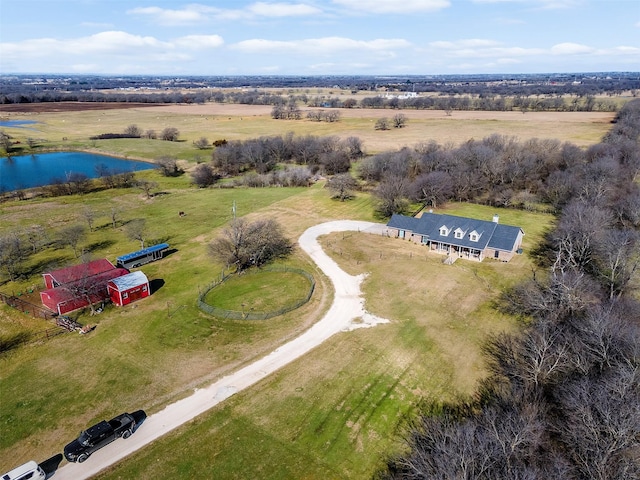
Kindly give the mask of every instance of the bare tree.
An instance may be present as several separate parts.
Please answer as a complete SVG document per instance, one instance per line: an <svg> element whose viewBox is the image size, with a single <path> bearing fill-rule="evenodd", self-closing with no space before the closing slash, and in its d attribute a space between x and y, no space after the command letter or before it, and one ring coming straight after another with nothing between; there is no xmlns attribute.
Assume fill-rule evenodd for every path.
<svg viewBox="0 0 640 480"><path fill-rule="evenodd" d="M144 248L145 240L147 236L146 223L145 219L134 219L125 224L125 229L126 233L129 238L140 242L140 249Z"/></svg>
<svg viewBox="0 0 640 480"><path fill-rule="evenodd" d="M84 193L88 191L91 181L88 176L82 173L78 172L70 172L66 174L66 184L69 195L73 194Z"/></svg>
<svg viewBox="0 0 640 480"><path fill-rule="evenodd" d="M403 213L406 209L408 205L407 194L408 184L408 180L403 177L392 175L382 180L378 186L374 191L374 194L377 199L377 205L376 209L379 214L384 217L388 217L395 213Z"/></svg>
<svg viewBox="0 0 640 480"><path fill-rule="evenodd" d="M410 186L411 197L415 200L431 207L436 208L440 203L444 202L453 196L453 181L448 173L441 171L434 171L425 174L419 175Z"/></svg>
<svg viewBox="0 0 640 480"><path fill-rule="evenodd" d="M9 154L11 151L13 143L10 135L3 131L0 131L0 145L4 149L6 154Z"/></svg>
<svg viewBox="0 0 640 480"><path fill-rule="evenodd" d="M140 138L142 135L142 129L137 126L138 125L132 124L125 128L124 133L126 135L129 137L136 138Z"/></svg>
<svg viewBox="0 0 640 480"><path fill-rule="evenodd" d="M333 198L337 198L341 201L344 201L353 197L353 190L356 188L357 184L354 178L348 173L341 173L343 174L334 175L327 181L326 186L332 193Z"/></svg>
<svg viewBox="0 0 640 480"><path fill-rule="evenodd" d="M28 241L32 248L32 253L36 253L48 240L47 237L47 233L44 227L40 224L34 224L27 228L26 233L27 242Z"/></svg>
<svg viewBox="0 0 640 480"><path fill-rule="evenodd" d="M347 150L348 154L351 159L357 159L363 157L364 155L363 147L361 139L359 137L351 136L344 140L344 144Z"/></svg>
<svg viewBox="0 0 640 480"><path fill-rule="evenodd" d="M5 271L11 281L15 280L18 276L20 272L20 267L24 254L19 236L14 233L9 235L0 237L0 268Z"/></svg>
<svg viewBox="0 0 640 480"><path fill-rule="evenodd" d="M82 210L81 215L87 223L88 226L90 231L93 231L93 225L97 215L95 210L91 207L87 205L88 206L84 206Z"/></svg>
<svg viewBox="0 0 640 480"><path fill-rule="evenodd" d="M608 292L610 298L619 297L626 291L640 264L640 250L638 246L638 233L634 230L629 229L623 230L611 229L604 232L597 241L594 248L595 265L598 275Z"/></svg>
<svg viewBox="0 0 640 480"><path fill-rule="evenodd" d="M196 166L191 173L192 181L196 185L201 188L210 186L216 183L220 179L220 175L216 173L211 165L202 163Z"/></svg>
<svg viewBox="0 0 640 480"><path fill-rule="evenodd" d="M164 177L175 177L180 175L184 172L178 167L176 158L167 156L156 158L155 162Z"/></svg>
<svg viewBox="0 0 640 480"><path fill-rule="evenodd" d="M194 146L199 149L202 150L207 149L211 147L210 143L206 137L200 137L199 139L194 141Z"/></svg>
<svg viewBox="0 0 640 480"><path fill-rule="evenodd" d="M156 182L145 180L139 180L136 182L136 186L145 193L146 199L151 198L152 194L151 191L156 188L158 187L158 183Z"/></svg>
<svg viewBox="0 0 640 480"><path fill-rule="evenodd" d="M115 229L117 225L117 222L120 216L121 212L121 208L117 206L113 205L112 206L110 210L110 217L113 229Z"/></svg>
<svg viewBox="0 0 640 480"><path fill-rule="evenodd" d="M401 113L399 113L395 115L394 116L392 120L394 128L401 128L405 127L407 122L407 116Z"/></svg>
<svg viewBox="0 0 640 480"><path fill-rule="evenodd" d="M85 227L81 225L77 224L63 228L58 234L59 238L59 242L63 245L71 247L73 250L75 256L77 259L79 255L78 248L79 243L85 238L86 234Z"/></svg>
<svg viewBox="0 0 640 480"><path fill-rule="evenodd" d="M177 128L173 127L167 127L162 130L161 135L161 139L165 141L177 141L179 136L179 132Z"/></svg>
<svg viewBox="0 0 640 480"><path fill-rule="evenodd" d="M285 237L280 226L275 220L269 219L258 220L254 222L249 222L245 219L239 218L233 220L230 226L224 229L221 236L217 237L209 246L211 255L225 265L235 267L238 272L254 266L260 266L277 258L281 258L290 254L293 248L292 242Z"/></svg>
<svg viewBox="0 0 640 480"><path fill-rule="evenodd" d="M384 117L377 119L375 126L374 125L375 130L389 130L389 122L388 118Z"/></svg>
<svg viewBox="0 0 640 480"><path fill-rule="evenodd" d="M65 284L57 288L65 288L74 298L85 301L89 307L92 315L96 314L94 304L102 299L103 293L106 288L105 284L96 280L92 274L89 267L90 259L89 255L82 255L82 267L84 267L84 273L75 281Z"/></svg>

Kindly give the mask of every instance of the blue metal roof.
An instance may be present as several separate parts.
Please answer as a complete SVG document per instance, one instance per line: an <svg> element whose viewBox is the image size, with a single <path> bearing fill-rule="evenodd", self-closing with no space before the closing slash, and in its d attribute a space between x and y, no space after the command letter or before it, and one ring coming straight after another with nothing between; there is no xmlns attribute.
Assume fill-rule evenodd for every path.
<svg viewBox="0 0 640 480"><path fill-rule="evenodd" d="M133 252L117 257L117 262L125 262L128 260L152 253L158 251L164 250L169 248L169 244L165 243L155 245Z"/></svg>
<svg viewBox="0 0 640 480"><path fill-rule="evenodd" d="M393 214L391 218L387 224L388 227L397 228L397 229L414 231L416 228L418 219L415 218L397 214Z"/></svg>
<svg viewBox="0 0 640 480"><path fill-rule="evenodd" d="M512 251L522 228L514 226L503 225L493 221L486 221L444 214L437 214L426 212L421 217L417 218L394 214L386 226L407 231L426 237L428 240L468 248L482 250L487 247L500 250ZM446 235L441 233L441 227L445 227L449 231ZM461 239L455 236L456 230L461 234ZM473 232L474 234L475 240L470 239Z"/></svg>

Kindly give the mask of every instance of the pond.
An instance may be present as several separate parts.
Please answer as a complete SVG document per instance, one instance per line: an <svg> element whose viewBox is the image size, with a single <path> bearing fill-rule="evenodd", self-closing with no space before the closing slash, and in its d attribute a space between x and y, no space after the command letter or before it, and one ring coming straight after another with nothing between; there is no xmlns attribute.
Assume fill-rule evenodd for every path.
<svg viewBox="0 0 640 480"><path fill-rule="evenodd" d="M97 178L105 174L113 174L151 169L155 166L146 162L136 161L120 158L81 152L56 152L43 154L16 156L8 158L0 158L0 192L31 188L65 181L70 174L83 174L90 178Z"/></svg>
<svg viewBox="0 0 640 480"><path fill-rule="evenodd" d="M4 120L0 119L0 127L25 128L23 127L31 125L38 123L36 121L30 120Z"/></svg>

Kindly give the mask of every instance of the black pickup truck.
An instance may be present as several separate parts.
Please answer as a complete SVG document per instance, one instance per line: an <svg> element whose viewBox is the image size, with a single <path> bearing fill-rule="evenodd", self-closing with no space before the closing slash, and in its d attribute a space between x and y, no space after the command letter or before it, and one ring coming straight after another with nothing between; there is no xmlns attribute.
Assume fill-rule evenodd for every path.
<svg viewBox="0 0 640 480"><path fill-rule="evenodd" d="M124 438L128 438L145 419L146 415L144 411L139 410L132 413L123 413L108 421L102 421L80 433L79 437L64 447L64 456L70 462L83 462L94 452L120 437Z"/></svg>

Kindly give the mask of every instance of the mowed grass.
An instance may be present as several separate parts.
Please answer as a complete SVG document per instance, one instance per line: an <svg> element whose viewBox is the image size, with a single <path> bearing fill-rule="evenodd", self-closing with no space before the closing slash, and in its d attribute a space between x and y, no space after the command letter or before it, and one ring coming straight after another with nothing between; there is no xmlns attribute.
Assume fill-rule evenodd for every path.
<svg viewBox="0 0 640 480"><path fill-rule="evenodd" d="M226 280L209 291L204 298L205 303L219 308L246 313L269 313L281 310L304 300L310 292L311 284L307 278L297 272L272 271L262 269L258 270L251 270L238 275L233 275Z"/></svg>
<svg viewBox="0 0 640 480"><path fill-rule="evenodd" d="M479 347L490 333L518 328L514 320L496 312L491 303L502 290L532 271L527 254L553 220L551 216L453 203L444 212L487 219L499 212L501 222L525 227L525 254L506 264L488 261L481 264L459 261L448 267L441 264L442 258L406 241L353 233L326 236L321 243L340 265L351 273L368 273L363 289L368 310L391 321L371 329L341 333L265 380L122 462L100 478L190 478L197 475L219 478L367 478L383 463L385 455L402 448L399 435L421 399L447 400L472 393L477 382L485 373ZM207 244L232 217L231 206L235 201L238 216L276 218L293 241L311 225L334 219L375 220L372 197L360 191L350 202L333 201L321 182L308 189L197 189L189 186L189 177L165 178L152 171L139 175L160 184L152 199L135 190L100 192L82 196L0 203L0 234L41 223L53 239L57 229L82 221L82 209L89 205L99 213L95 228L81 245L91 249L95 258L117 256L139 248L139 243L126 238L125 223L139 217L147 220L149 242L167 241L174 250L167 258L141 268L158 287L152 296L125 308L108 307L100 316L81 315L80 322L97 324L96 330L87 336L67 334L50 341L16 349L0 357L0 465L13 466L30 459L41 460L56 453L85 426L123 411L143 408L150 413L267 353L305 330L326 311L333 293L326 279L299 249L287 263L313 273L317 286L310 303L286 315L265 322L227 321L206 316L194 304L199 290L218 276L221 269L207 254ZM111 153L157 159L168 147L185 149L175 155L190 161L203 154L191 146L191 137L236 138L285 133L293 127L316 134L327 127L344 136L368 129L367 119L344 120L335 125L271 120L267 115L209 118L194 114L166 115L166 123L152 123L147 109L93 115L68 113L52 116L59 145L92 146L87 135L120 130L132 123L159 131L163 125L180 128L185 141L173 143L142 140L108 141ZM20 292L41 283L41 272L77 261L69 247L38 253L28 262L29 278L1 287ZM0 330L13 332L41 330L45 325L3 305L0 309ZM399 149L398 136L408 131L373 132L369 134L388 139L387 148ZM121 209L121 222L113 229L108 214L114 205ZM422 132L413 140L433 138ZM19 131L20 136L36 136L33 132ZM448 120L442 127L456 130ZM537 137L533 122L529 134ZM32 394L24 396L25 384Z"/></svg>
<svg viewBox="0 0 640 480"><path fill-rule="evenodd" d="M122 463L111 478L189 477L189 472L213 470L222 478L364 478L380 466L384 453L398 447L399 426L422 398L447 399L470 393L484 372L478 348L488 332L515 328L512 320L496 314L489 305L502 286L529 271L524 255L511 264L459 262L444 269L437 255L416 263L416 255L425 255L424 248L399 240L354 233L324 238L325 247L348 272L370 271L363 287L368 309L391 320L389 324L339 335L266 380L195 421L206 433L185 427ZM185 179L162 180L152 171L149 177L164 182L163 194L147 200L140 191L106 192L83 196L2 204L2 228L25 226L47 219L47 229L78 222L82 205L92 205L103 213L86 242L102 246L94 255L113 257L139 247L125 236L122 225L113 230L107 216L112 201L123 207L123 220L146 218L154 235L168 241L177 252L142 269L151 279L165 282L151 297L123 309L111 307L98 317L80 316L81 323L97 323L97 329L88 336L70 334L42 344L21 348L3 356L0 455L2 466L54 454L84 426L123 410L143 408L152 414L168 403L262 355L301 332L321 316L332 296L324 278L298 249L289 263L313 273L318 285L310 303L287 315L264 322L226 321L207 317L194 306L198 290L221 272L206 254L207 244L231 218L231 205L235 199L238 215L276 218L294 240L308 227L324 221L345 218L373 220L372 199L360 192L352 202L333 201L321 183L309 189L188 189ZM434 311L436 302L414 303L421 286L405 280L414 277L432 286L451 282L455 296ZM521 216L539 231L552 218L519 212L500 211L505 224L510 214ZM452 205L450 213L472 209L477 218L489 218L496 211L482 206ZM482 284L484 295L471 301L464 311L455 311L465 293L476 288ZM67 248L48 252L62 263L74 260ZM23 316L6 307L2 307L3 320ZM22 394L26 381L35 393L26 398ZM471 321L464 316L470 311L477 316ZM537 234L528 230L525 242ZM35 268L32 282L40 280ZM380 251L389 256L380 262Z"/></svg>
<svg viewBox="0 0 640 480"><path fill-rule="evenodd" d="M307 327L322 310L324 284L318 280L316 298L294 313L266 322L237 322L212 319L198 310L195 302L199 289L219 276L221 268L208 257L206 245L231 218L231 204L235 201L238 215L257 212L290 196L307 195L308 189L201 190L187 188L168 190L148 201L136 191L103 192L99 194L20 203L3 203L0 212L0 229L3 233L36 223L43 223L53 238L54 230L81 221L78 217L84 205L93 205L104 213L96 222L96 228L81 246L94 245L93 258L107 257L114 262L116 256L138 249L139 243L127 239L122 224L113 230L105 213L112 202L123 207L122 219L146 218L151 237L168 241L174 251L163 260L144 266L142 270L158 288L151 297L126 308L110 307L99 316L80 315L80 323L98 324L96 330L89 335L66 334L50 341L13 350L2 356L0 412L0 465L11 465L17 459L39 458L45 452L56 453L63 446L60 439L72 438L83 426L123 409L142 408L152 411L169 401L184 394L185 390L231 370L256 357L267 353L282 341ZM20 291L31 285L42 285L41 273L49 267L77 263L70 248L62 248L35 255L28 267L33 272L29 279L2 287L3 292ZM33 320L2 304L0 311L0 323L13 332L25 330L36 332L52 325ZM308 268L308 261L297 252L289 262L295 266ZM26 383L34 390L27 398L23 395ZM185 217L178 217L179 210L187 212Z"/></svg>
<svg viewBox="0 0 640 480"><path fill-rule="evenodd" d="M387 454L402 450L401 433L421 400L445 401L471 395L479 379L486 374L480 348L490 334L519 328L515 320L494 310L491 304L500 292L527 274L531 265L526 253L509 263L489 261L477 263L460 260L451 266L443 265L441 256L427 253L425 248L402 240L355 232L344 232L321 237L321 244L343 269L353 274L367 273L363 288L368 311L388 319L390 323L339 334L263 381L160 440L98 477L102 479L131 478L186 478L199 474L225 479L256 478L358 479L369 478L383 465ZM530 214L525 219L530 227L524 249L529 249L551 219L548 215ZM456 214L471 208L483 219L495 212L485 206L453 205L447 212Z"/></svg>

